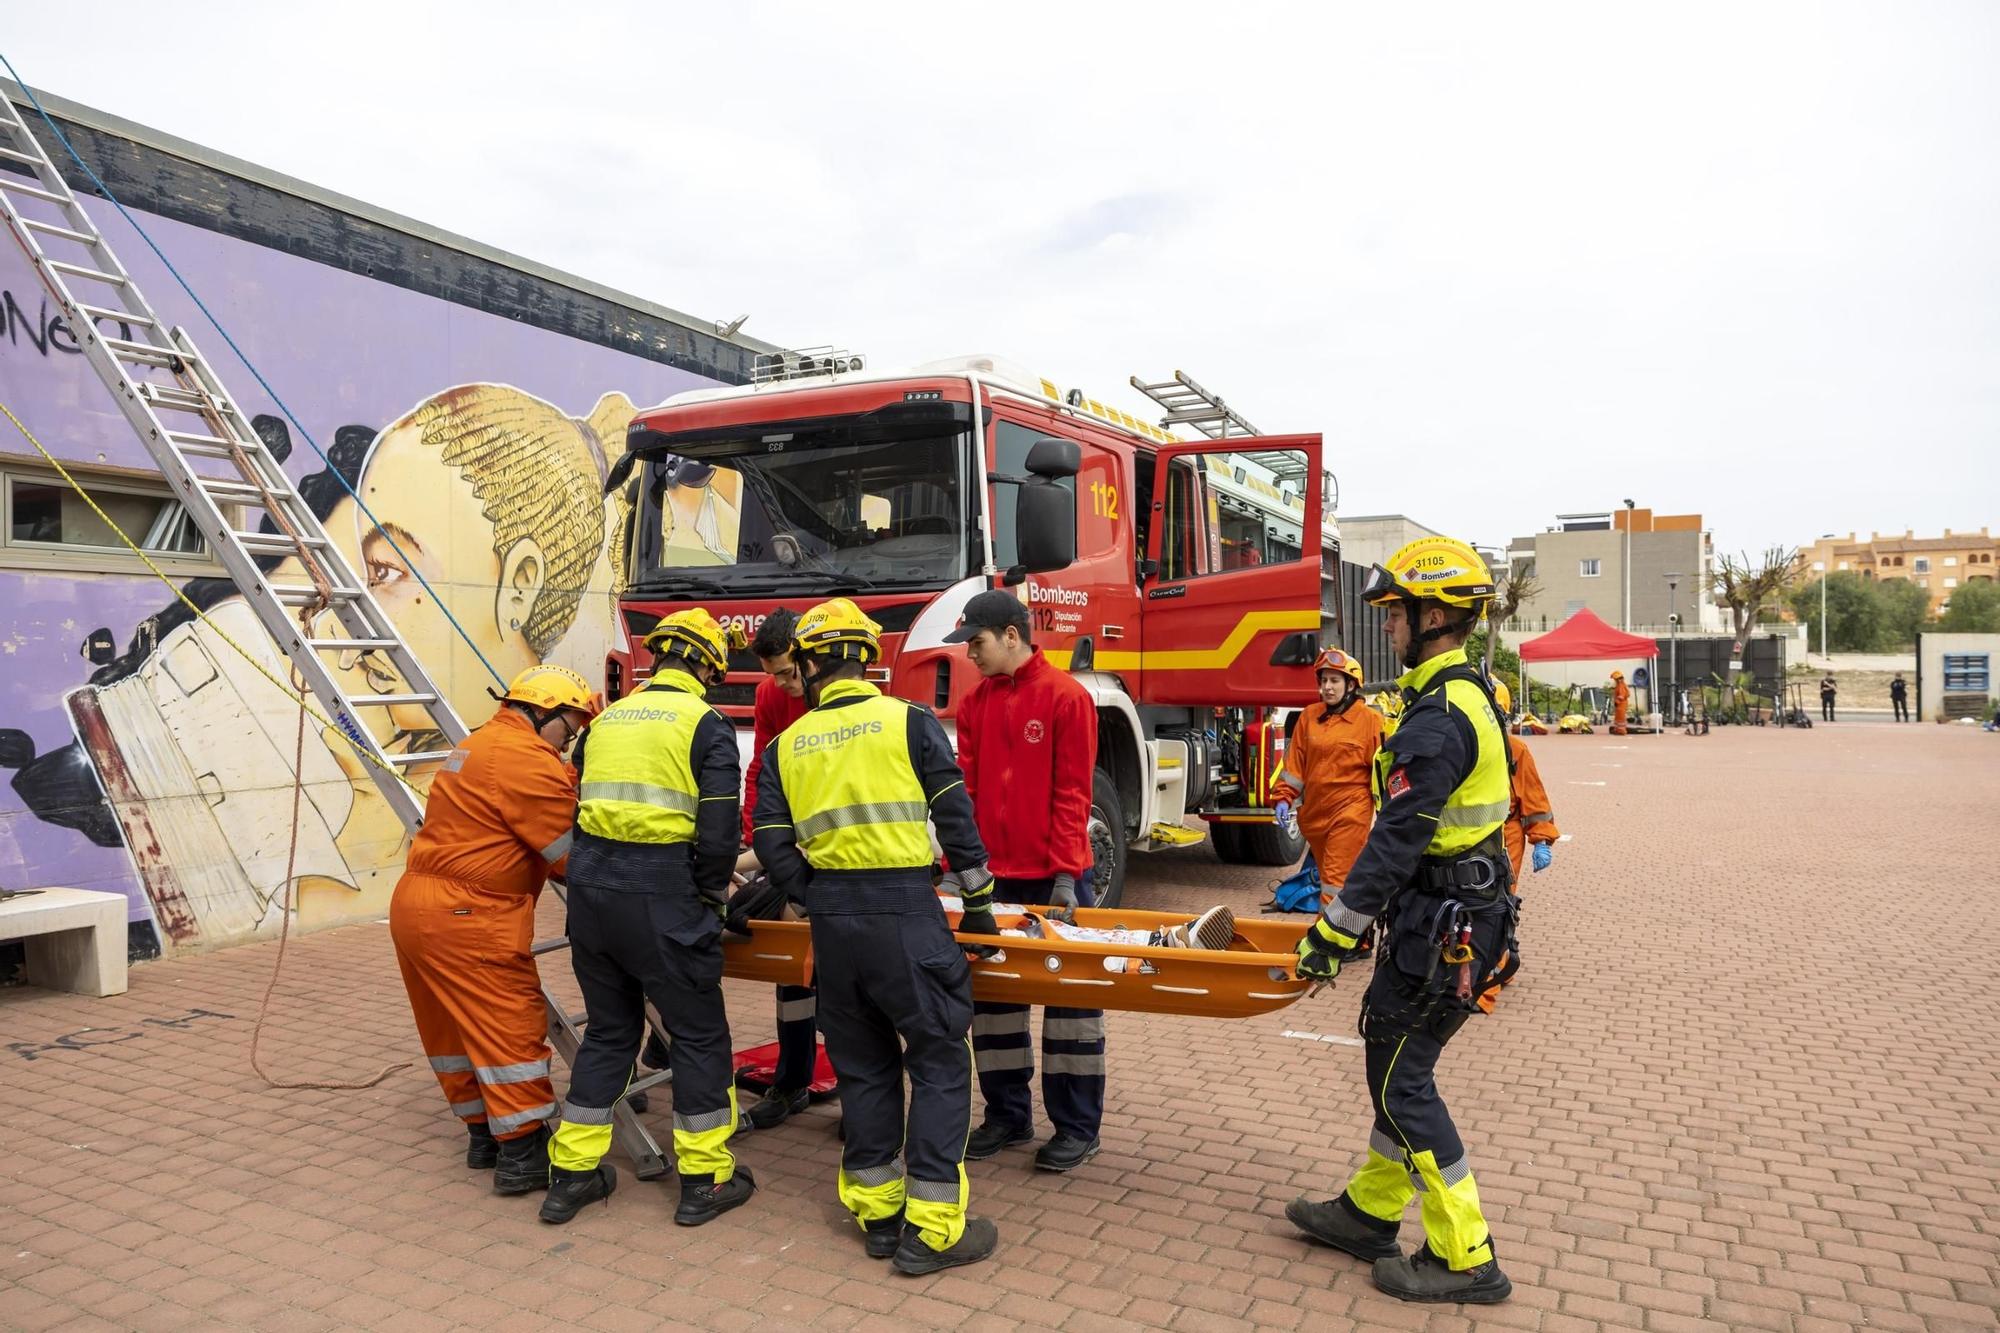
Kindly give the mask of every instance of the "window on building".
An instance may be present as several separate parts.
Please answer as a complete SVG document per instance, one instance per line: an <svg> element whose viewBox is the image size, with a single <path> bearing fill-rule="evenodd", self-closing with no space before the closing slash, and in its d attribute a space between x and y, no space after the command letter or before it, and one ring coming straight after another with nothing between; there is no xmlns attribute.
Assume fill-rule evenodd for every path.
<svg viewBox="0 0 2000 1333"><path fill-rule="evenodd" d="M124 476L71 472L106 516L101 518L75 489L52 472L11 467L0 473L0 540L6 563L19 567L143 567L114 530L113 523L145 551L178 572L215 569L203 538L190 517L164 484Z"/></svg>
<svg viewBox="0 0 2000 1333"><path fill-rule="evenodd" d="M1846 561L1840 561L1838 564L1838 571L1847 571L1849 568L1849 563Z"/></svg>
<svg viewBox="0 0 2000 1333"><path fill-rule="evenodd" d="M1914 572L1921 574L1930 572L1930 562L1928 558L1924 557L1916 557L1913 566Z"/></svg>
<svg viewBox="0 0 2000 1333"><path fill-rule="evenodd" d="M1942 562L1945 567L1952 567L1958 564L1957 558L1952 556L1945 556Z"/></svg>
<svg viewBox="0 0 2000 1333"><path fill-rule="evenodd" d="M1943 689L1952 692L1969 691L1986 692L1990 689L1990 656L1986 654L1945 654L1943 661Z"/></svg>
<svg viewBox="0 0 2000 1333"><path fill-rule="evenodd" d="M1958 580L1954 577L1945 577L1943 580L1943 587L1948 589L1958 587Z"/></svg>
<svg viewBox="0 0 2000 1333"><path fill-rule="evenodd" d="M1599 577L1601 573L1601 563L1599 558L1579 559L1579 577Z"/></svg>

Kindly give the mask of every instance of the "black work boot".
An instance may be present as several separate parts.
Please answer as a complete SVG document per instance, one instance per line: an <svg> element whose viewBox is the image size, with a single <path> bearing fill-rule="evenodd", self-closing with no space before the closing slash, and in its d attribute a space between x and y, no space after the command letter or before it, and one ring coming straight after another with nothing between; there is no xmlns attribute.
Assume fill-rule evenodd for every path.
<svg viewBox="0 0 2000 1333"><path fill-rule="evenodd" d="M1059 1131L1037 1151L1034 1160L1035 1168L1055 1172L1066 1172L1080 1166L1096 1155L1100 1148L1100 1141L1096 1137L1082 1139Z"/></svg>
<svg viewBox="0 0 2000 1333"><path fill-rule="evenodd" d="M863 1224L865 1252L872 1259L889 1259L898 1251L904 1227L904 1217L900 1214L893 1217L880 1219Z"/></svg>
<svg viewBox="0 0 2000 1333"><path fill-rule="evenodd" d="M964 1160L977 1161L989 1159L1004 1149L1031 1142L1033 1138L1033 1131L1025 1126L1017 1127L986 1120L969 1134L964 1153Z"/></svg>
<svg viewBox="0 0 2000 1333"><path fill-rule="evenodd" d="M809 1107L811 1098L809 1089L803 1088L790 1092L769 1091L743 1115L743 1119L752 1129L761 1130L775 1128L791 1116L802 1113Z"/></svg>
<svg viewBox="0 0 2000 1333"><path fill-rule="evenodd" d="M485 1121L467 1122L468 1140L465 1156L465 1165L470 1169L492 1169L498 1158L499 1146Z"/></svg>
<svg viewBox="0 0 2000 1333"><path fill-rule="evenodd" d="M986 1218L967 1218L961 1238L945 1250L933 1250L922 1238L922 1231L908 1226L891 1258L896 1271L912 1276L925 1275L953 1267L978 1262L991 1256L997 1245L997 1226Z"/></svg>
<svg viewBox="0 0 2000 1333"><path fill-rule="evenodd" d="M575 1171L551 1166L548 1193L539 1211L540 1221L555 1224L567 1223L588 1203L609 1198L616 1188L616 1172L609 1164L601 1163L589 1171Z"/></svg>
<svg viewBox="0 0 2000 1333"><path fill-rule="evenodd" d="M1401 1222L1382 1221L1361 1211L1343 1194L1333 1199L1315 1203L1301 1196L1286 1206L1286 1217L1299 1229L1315 1239L1364 1260L1381 1260L1401 1257L1397 1239Z"/></svg>
<svg viewBox="0 0 2000 1333"><path fill-rule="evenodd" d="M690 1227L703 1225L747 1201L756 1189L754 1177L746 1167L738 1165L730 1179L720 1183L715 1183L712 1176L681 1175L681 1200L674 1217L676 1224Z"/></svg>
<svg viewBox="0 0 2000 1333"><path fill-rule="evenodd" d="M1512 1292L1511 1282L1497 1266L1497 1257L1467 1270L1452 1271L1425 1243L1408 1256L1378 1259L1374 1264L1373 1279L1380 1290L1399 1299L1412 1302L1493 1304L1506 1300Z"/></svg>
<svg viewBox="0 0 2000 1333"><path fill-rule="evenodd" d="M548 1153L549 1130L544 1123L531 1133L499 1143L493 1183L493 1193L505 1196L519 1195L549 1188L551 1168Z"/></svg>

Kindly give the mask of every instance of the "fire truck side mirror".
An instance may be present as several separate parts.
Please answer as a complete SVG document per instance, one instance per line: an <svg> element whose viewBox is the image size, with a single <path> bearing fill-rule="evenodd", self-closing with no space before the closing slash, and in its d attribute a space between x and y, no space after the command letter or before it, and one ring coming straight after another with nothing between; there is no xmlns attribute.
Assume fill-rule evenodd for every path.
<svg viewBox="0 0 2000 1333"><path fill-rule="evenodd" d="M1039 476L1022 483L1016 506L1016 546L1020 570L1024 573L1050 572L1068 568L1076 558L1075 492L1055 481Z"/></svg>
<svg viewBox="0 0 2000 1333"><path fill-rule="evenodd" d="M1043 436L1030 446L1025 465L1027 472L1034 476L1053 480L1077 476L1080 470L1081 462L1080 448L1075 442Z"/></svg>

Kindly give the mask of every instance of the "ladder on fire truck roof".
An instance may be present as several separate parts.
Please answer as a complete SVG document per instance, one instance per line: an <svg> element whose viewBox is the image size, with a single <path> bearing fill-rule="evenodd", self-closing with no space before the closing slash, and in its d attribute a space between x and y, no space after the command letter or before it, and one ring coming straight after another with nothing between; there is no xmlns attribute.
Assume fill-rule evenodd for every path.
<svg viewBox="0 0 2000 1333"><path fill-rule="evenodd" d="M56 301L87 360L105 384L215 556L303 681L358 754L387 802L412 834L423 822L423 798L402 776L412 766L445 760L467 734L464 724L356 574L183 328L166 329L6 93L0 90L0 214ZM627 1099L671 1078L663 1071L634 1081L612 1111L618 1141L644 1180L673 1169ZM361 707L421 706L441 747L390 753L358 719ZM366 653L393 667L400 683L393 692L346 694L322 654ZM544 984L550 1043L573 1068L587 1016L570 1013ZM307 582L274 584L266 569L295 557ZM567 947L566 938L535 943L536 955ZM330 611L338 630L323 636L315 626ZM106 336L98 322L117 323L121 337Z"/></svg>
<svg viewBox="0 0 2000 1333"><path fill-rule="evenodd" d="M1264 434L1221 398L1178 369L1171 380L1149 384L1135 375L1130 377L1131 385L1166 410L1160 424L1167 431L1179 425L1190 426L1212 441ZM1277 475L1302 484L1297 454L1283 451L1244 450L1242 455Z"/></svg>
<svg viewBox="0 0 2000 1333"><path fill-rule="evenodd" d="M8 96L0 95L0 213L59 307L85 358L108 389L213 554L331 720L356 750L384 798L411 830L422 822L422 799L402 777L410 766L443 760L466 735L465 727L345 558L183 327L166 328ZM421 707L441 747L391 753L359 719L361 708ZM399 682L391 692L347 694L324 654L362 653L393 667ZM287 559L296 559L304 581L276 584L268 574Z"/></svg>

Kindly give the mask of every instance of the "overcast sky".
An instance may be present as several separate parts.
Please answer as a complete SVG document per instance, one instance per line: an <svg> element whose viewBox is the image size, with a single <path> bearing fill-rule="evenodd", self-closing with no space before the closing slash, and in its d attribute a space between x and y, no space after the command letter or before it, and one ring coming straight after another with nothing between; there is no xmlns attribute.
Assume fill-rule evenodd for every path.
<svg viewBox="0 0 2000 1333"><path fill-rule="evenodd" d="M1125 381L1189 371L1267 430L1324 432L1347 514L1397 513L1487 543L1543 528L1555 513L1638 504L1703 514L1724 550L1806 542L1823 532L2000 526L2000 7L1990 3L1567 5L824 5L204 4L183 13L99 0L83 25L52 4L9 14L0 45L30 84L614 286L791 346L838 342L887 365L990 350L1134 411L1151 408Z"/></svg>

